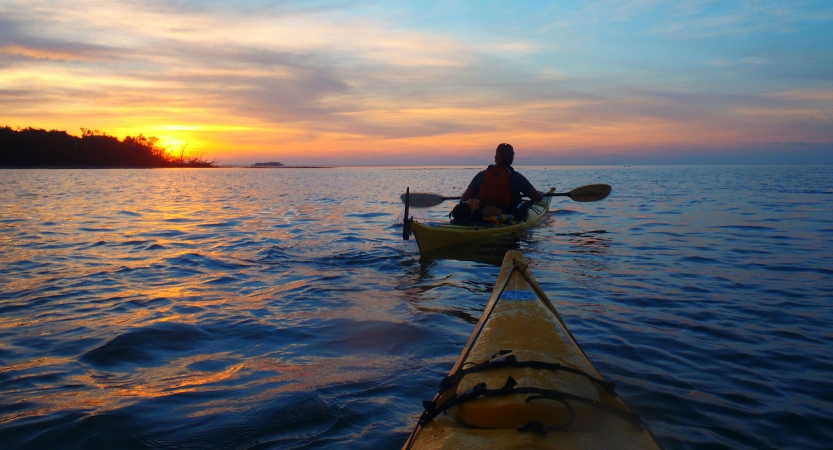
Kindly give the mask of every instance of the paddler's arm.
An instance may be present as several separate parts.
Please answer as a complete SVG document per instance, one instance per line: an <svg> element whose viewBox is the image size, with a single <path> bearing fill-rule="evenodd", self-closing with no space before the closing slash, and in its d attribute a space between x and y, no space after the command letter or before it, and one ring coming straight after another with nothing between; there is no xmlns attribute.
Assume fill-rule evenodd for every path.
<svg viewBox="0 0 833 450"><path fill-rule="evenodd" d="M466 201L472 198L477 198L479 193L480 186L484 175L484 171L481 171L473 178L466 190L461 197L461 201Z"/></svg>
<svg viewBox="0 0 833 450"><path fill-rule="evenodd" d="M543 200L544 196L540 191L533 189L528 193L524 193L524 194L535 202L539 202Z"/></svg>
<svg viewBox="0 0 833 450"><path fill-rule="evenodd" d="M525 196L536 202L542 201L544 197L543 194L533 187L531 183L522 175L513 171L511 180L514 184L513 188L517 189Z"/></svg>

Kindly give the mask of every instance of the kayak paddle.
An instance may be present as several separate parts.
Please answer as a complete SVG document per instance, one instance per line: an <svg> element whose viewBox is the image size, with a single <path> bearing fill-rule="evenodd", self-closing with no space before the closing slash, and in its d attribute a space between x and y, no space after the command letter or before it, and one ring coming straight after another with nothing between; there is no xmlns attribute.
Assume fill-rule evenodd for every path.
<svg viewBox="0 0 833 450"><path fill-rule="evenodd" d="M593 202L602 200L608 196L612 190L611 186L604 184L593 184L577 188L565 193L559 193L543 194L547 197L565 196L577 202ZM431 193L409 193L409 206L415 208L427 208L436 206L447 200L458 200L462 197L447 197ZM404 203L406 199L406 194L402 194L401 198Z"/></svg>

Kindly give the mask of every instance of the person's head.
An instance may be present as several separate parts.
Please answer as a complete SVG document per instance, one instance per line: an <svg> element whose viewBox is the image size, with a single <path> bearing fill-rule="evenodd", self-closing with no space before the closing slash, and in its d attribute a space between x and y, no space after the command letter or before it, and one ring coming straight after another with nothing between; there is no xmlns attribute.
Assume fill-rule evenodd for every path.
<svg viewBox="0 0 833 450"><path fill-rule="evenodd" d="M514 158L514 150L512 145L506 143L502 143L497 146L495 157L495 163L500 165L507 166L511 166Z"/></svg>

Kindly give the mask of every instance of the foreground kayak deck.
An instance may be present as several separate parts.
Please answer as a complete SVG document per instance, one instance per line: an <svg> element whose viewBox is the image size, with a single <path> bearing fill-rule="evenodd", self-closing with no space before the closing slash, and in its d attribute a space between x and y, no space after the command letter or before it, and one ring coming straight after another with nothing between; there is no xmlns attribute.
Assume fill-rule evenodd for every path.
<svg viewBox="0 0 833 450"><path fill-rule="evenodd" d="M440 391L432 402L425 402L426 409L403 449L533 448L548 449L655 449L661 448L647 428L616 394L612 384L604 380L575 341L552 304L534 280L521 253L514 250L506 254L499 276L488 303L473 333L449 374L440 384Z"/></svg>
<svg viewBox="0 0 833 450"><path fill-rule="evenodd" d="M491 237L517 233L525 230L541 221L547 215L552 197L545 197L542 201L534 204L530 207L527 216L524 220L495 225L481 226L458 225L451 223L431 223L411 222L410 227L416 239L420 252L424 254L440 248ZM552 194L556 189L550 188L547 193Z"/></svg>

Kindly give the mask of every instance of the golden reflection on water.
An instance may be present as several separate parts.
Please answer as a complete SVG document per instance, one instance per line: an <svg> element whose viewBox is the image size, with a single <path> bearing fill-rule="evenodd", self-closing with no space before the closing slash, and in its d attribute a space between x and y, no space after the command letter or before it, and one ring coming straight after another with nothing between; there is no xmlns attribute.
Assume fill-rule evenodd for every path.
<svg viewBox="0 0 833 450"><path fill-rule="evenodd" d="M5 417L5 422L25 417L41 415L53 411L65 411L94 409L103 412L124 406L125 402L132 403L138 401L184 393L211 390L208 385L229 380L246 367L243 363L230 366L220 372L203 372L186 369L189 364L208 358L203 356L199 356L192 359L184 359L176 363L150 369L146 368L139 368L126 373L118 372L102 372L96 371L72 375L66 378L64 386L72 388L68 390L51 390L50 395L38 397L38 408L24 411L10 417ZM57 365L70 363L67 359L34 360L37 365ZM25 396L34 391L25 390L18 392L15 396ZM19 370L27 368L22 366L8 369Z"/></svg>
<svg viewBox="0 0 833 450"><path fill-rule="evenodd" d="M43 366L59 367L74 361L73 358L49 356L45 357L35 358L20 362L7 365L3 367L3 372L23 371L35 367L45 367Z"/></svg>
<svg viewBox="0 0 833 450"><path fill-rule="evenodd" d="M109 395L114 395L122 397L135 397L150 398L186 392L195 392L201 386L230 379L236 373L245 368L245 364L239 364L233 365L219 372L200 372L189 369L186 373L182 368L205 359L201 357L179 361L176 366L166 366L160 369L149 370L145 369L141 370L136 374L131 374L130 378L137 378L148 383L131 384L126 382L121 384L109 382L103 377L94 374L85 376L88 382L99 389L110 390ZM134 376L148 370L150 376Z"/></svg>

